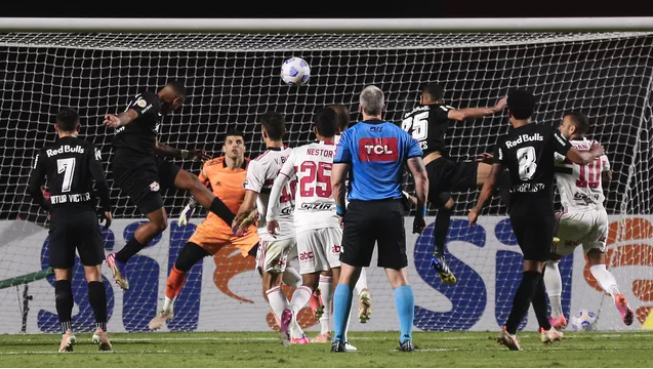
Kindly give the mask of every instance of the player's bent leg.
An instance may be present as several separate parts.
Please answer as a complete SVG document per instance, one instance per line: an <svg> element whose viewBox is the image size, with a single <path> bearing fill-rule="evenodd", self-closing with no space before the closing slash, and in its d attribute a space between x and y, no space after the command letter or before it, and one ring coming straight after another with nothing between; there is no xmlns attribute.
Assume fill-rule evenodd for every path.
<svg viewBox="0 0 653 369"><path fill-rule="evenodd" d="M148 222L141 224L135 231L133 236L119 252L110 254L107 258L107 263L110 269L113 273L113 278L120 287L125 290L129 289L129 284L126 272L126 265L129 259L145 248L148 243L167 228L167 214L162 205L162 199L158 193L153 194L148 201L152 201L153 207L160 206L147 213Z"/></svg>
<svg viewBox="0 0 653 369"><path fill-rule="evenodd" d="M435 249L431 264L433 268L437 271L439 276L443 283L450 284L456 283L457 279L446 262L445 257L445 246L453 211L454 202L449 192L445 193L438 194L439 201L444 205L439 208L436 218L434 228L434 237Z"/></svg>
<svg viewBox="0 0 653 369"><path fill-rule="evenodd" d="M107 303L106 290L102 280L101 269L101 264L93 266L84 266L85 275L88 285L88 299L94 314L96 325L96 329L92 337L92 342L99 345L99 351L112 351L112 346L106 334L107 312Z"/></svg>
<svg viewBox="0 0 653 369"><path fill-rule="evenodd" d="M62 338L58 352L69 352L73 351L73 347L76 343L76 338L73 333L72 328L72 312L74 305L73 295L71 283L72 270L67 268L54 268L55 280L55 304L62 332Z"/></svg>
<svg viewBox="0 0 653 369"><path fill-rule="evenodd" d="M561 256L553 253L550 260L546 262L543 278L546 291L549 299L551 310L551 316L549 319L550 325L558 329L567 327L567 321L563 313L561 300L562 288L562 280L559 268L559 261Z"/></svg>
<svg viewBox="0 0 653 369"><path fill-rule="evenodd" d="M197 234L194 234L181 251L175 262L166 282L165 297L162 310L150 322L148 327L152 330L158 330L168 321L174 318L174 303L182 288L185 282L186 273L198 262L211 254L208 250L198 244ZM211 249L216 251L218 249Z"/></svg>
<svg viewBox="0 0 653 369"><path fill-rule="evenodd" d="M599 284L606 293L613 297L614 304L620 314L621 318L625 325L629 326L632 325L634 318L634 313L627 301L624 295L620 293L616 280L611 272L607 270L605 253L600 248L592 248L587 252L588 262L592 276L596 279Z"/></svg>
<svg viewBox="0 0 653 369"><path fill-rule="evenodd" d="M235 216L228 207L205 186L202 184L197 176L182 169L179 169L174 178L174 184L176 188L190 192L194 199L205 208L209 210L221 218L229 225L231 225L235 217Z"/></svg>

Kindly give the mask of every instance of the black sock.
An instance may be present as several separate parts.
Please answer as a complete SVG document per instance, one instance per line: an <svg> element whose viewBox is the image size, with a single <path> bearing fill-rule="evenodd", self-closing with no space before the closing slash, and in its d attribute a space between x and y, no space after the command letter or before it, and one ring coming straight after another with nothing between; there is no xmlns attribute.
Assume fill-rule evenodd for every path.
<svg viewBox="0 0 653 369"><path fill-rule="evenodd" d="M72 293L71 282L67 280L60 280L55 282L55 298L56 308L63 333L69 330L72 330L72 312L74 305L73 295Z"/></svg>
<svg viewBox="0 0 653 369"><path fill-rule="evenodd" d="M107 304L106 291L103 283L95 281L88 283L88 299L94 313L97 328L101 328L106 332L107 312Z"/></svg>
<svg viewBox="0 0 653 369"><path fill-rule="evenodd" d="M544 284L543 277L540 280L540 282L536 288L532 301L533 308L537 318L539 326L547 331L551 329L551 326L548 319L548 308L546 292Z"/></svg>
<svg viewBox="0 0 653 369"><path fill-rule="evenodd" d="M439 209L436 218L434 227L434 231L435 253L439 255L444 255L445 244L450 224L450 220L454 209L447 209L443 207Z"/></svg>
<svg viewBox="0 0 653 369"><path fill-rule="evenodd" d="M523 273L521 282L517 291L514 297L513 304L511 311L506 324L506 329L509 334L515 334L519 325L527 313L530 306L538 284L542 279L542 274L535 271L527 271Z"/></svg>
<svg viewBox="0 0 653 369"><path fill-rule="evenodd" d="M216 197L212 202L210 207L210 211L217 215L227 223L230 227L236 215L231 212L231 211L220 199Z"/></svg>
<svg viewBox="0 0 653 369"><path fill-rule="evenodd" d="M130 258L135 255L143 249L147 245L143 245L133 236L127 243L120 251L116 253L115 258L119 261L123 263L127 263Z"/></svg>

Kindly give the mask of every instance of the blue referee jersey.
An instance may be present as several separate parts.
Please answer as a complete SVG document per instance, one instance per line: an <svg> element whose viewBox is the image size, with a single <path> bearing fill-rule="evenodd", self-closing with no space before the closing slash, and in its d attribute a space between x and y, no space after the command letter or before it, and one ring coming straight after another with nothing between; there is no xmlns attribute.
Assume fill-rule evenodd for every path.
<svg viewBox="0 0 653 369"><path fill-rule="evenodd" d="M401 198L401 185L404 166L408 158L421 157L423 153L417 140L413 139L409 134L393 123L377 120L368 120L356 124L342 133L336 151L334 163L346 163L351 165L348 201L359 200L366 201Z"/></svg>

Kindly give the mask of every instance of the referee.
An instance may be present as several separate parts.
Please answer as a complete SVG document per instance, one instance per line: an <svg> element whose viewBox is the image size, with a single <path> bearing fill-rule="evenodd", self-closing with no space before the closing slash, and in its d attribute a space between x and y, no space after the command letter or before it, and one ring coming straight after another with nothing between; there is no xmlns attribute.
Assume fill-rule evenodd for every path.
<svg viewBox="0 0 653 369"><path fill-rule="evenodd" d="M413 292L407 281L407 259L401 186L404 165L408 165L415 182L418 211L413 223L413 233L420 233L425 227L426 200L428 193L428 178L422 159L422 151L417 141L395 124L381 119L385 104L383 92L377 86L368 86L361 93L359 110L364 120L343 132L337 147L331 175L332 190L338 214L344 227L341 256L341 273L334 297L335 336L331 352L346 352L346 338L344 334L350 312L352 300L352 290L358 280L362 268L370 266L374 245L378 243L378 266L383 267L393 288L401 327L400 351L414 351L412 340L412 330L414 315L414 303ZM348 199L350 203L345 210L344 182L347 172L350 176Z"/></svg>

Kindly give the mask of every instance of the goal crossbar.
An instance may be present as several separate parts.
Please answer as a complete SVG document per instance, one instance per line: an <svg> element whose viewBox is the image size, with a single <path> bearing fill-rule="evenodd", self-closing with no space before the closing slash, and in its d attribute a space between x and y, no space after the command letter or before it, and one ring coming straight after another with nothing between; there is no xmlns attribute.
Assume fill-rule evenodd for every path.
<svg viewBox="0 0 653 369"><path fill-rule="evenodd" d="M589 32L612 31L653 31L653 17L588 17L566 18L496 18L474 19L461 18L371 19L342 18L322 19L287 19L281 18L273 19L237 18L226 19L140 18L20 18L0 17L0 32L98 32L105 33L128 32L223 33L280 32L305 32L309 33L330 32L372 32L377 33L418 32Z"/></svg>

